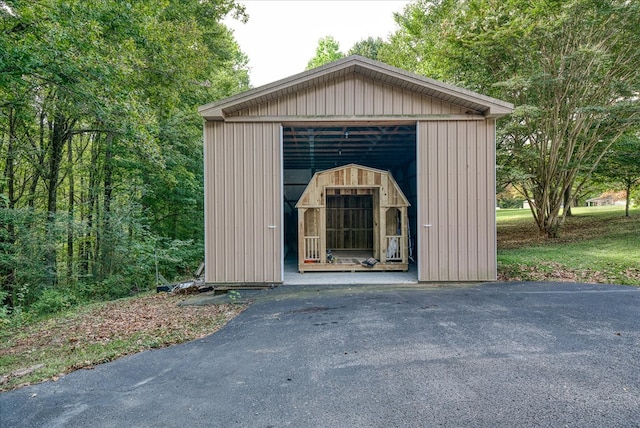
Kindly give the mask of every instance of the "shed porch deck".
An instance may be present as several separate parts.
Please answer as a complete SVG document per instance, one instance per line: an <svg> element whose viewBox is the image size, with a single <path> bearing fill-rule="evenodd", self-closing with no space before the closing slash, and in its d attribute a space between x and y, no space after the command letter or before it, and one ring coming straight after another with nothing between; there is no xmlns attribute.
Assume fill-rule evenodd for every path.
<svg viewBox="0 0 640 428"><path fill-rule="evenodd" d="M325 271L329 270L334 271L350 272L361 271L408 271L408 263L388 261L381 263L380 261L371 267L363 265L363 262L373 256L373 251L341 250L332 250L333 262L322 263L318 261L306 262L298 266L299 272L318 271Z"/></svg>

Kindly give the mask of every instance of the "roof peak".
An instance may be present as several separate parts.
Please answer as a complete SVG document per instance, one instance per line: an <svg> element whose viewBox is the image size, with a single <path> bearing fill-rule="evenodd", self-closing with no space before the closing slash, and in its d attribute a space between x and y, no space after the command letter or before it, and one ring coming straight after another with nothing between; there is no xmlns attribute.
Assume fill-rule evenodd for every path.
<svg viewBox="0 0 640 428"><path fill-rule="evenodd" d="M499 117L510 113L513 109L513 104L486 96L472 91L423 76L371 59L356 55L351 55L323 65L246 91L200 107L198 111L206 120L224 120L225 112L237 110L277 98L285 94L304 89L318 84L324 81L347 74L360 74L374 80L380 80L388 84L401 87L410 87L415 91L434 98L439 98L455 104L457 102L473 105L487 117Z"/></svg>

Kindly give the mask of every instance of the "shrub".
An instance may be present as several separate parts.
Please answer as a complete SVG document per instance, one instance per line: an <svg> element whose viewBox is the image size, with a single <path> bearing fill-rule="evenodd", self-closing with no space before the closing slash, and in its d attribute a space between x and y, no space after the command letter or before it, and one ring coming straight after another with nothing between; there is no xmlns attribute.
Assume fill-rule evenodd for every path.
<svg viewBox="0 0 640 428"><path fill-rule="evenodd" d="M37 300L30 306L29 310L38 315L45 315L59 312L70 309L72 307L78 304L78 298L71 290L45 289Z"/></svg>

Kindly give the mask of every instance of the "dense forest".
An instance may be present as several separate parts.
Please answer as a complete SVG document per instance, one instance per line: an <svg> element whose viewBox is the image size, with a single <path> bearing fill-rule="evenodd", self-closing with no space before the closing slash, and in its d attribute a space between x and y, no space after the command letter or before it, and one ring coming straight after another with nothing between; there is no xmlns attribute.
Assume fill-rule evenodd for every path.
<svg viewBox="0 0 640 428"><path fill-rule="evenodd" d="M203 193L202 122L196 107L249 88L248 61L223 21L227 16L248 20L240 0L139 0L131 3L112 0L6 0L0 2L0 284L0 315L28 309L43 312L60 310L79 301L120 297L145 290L154 284L157 270L171 280L191 273L203 257ZM629 202L640 181L640 3L623 0L562 0L535 2L520 0L416 0L395 16L398 29L385 40L364 37L344 54L331 36L321 40L307 67L314 67L348 54L357 54L514 103L516 111L498 124L498 193L508 190L529 201L541 235L556 237L573 203L598 189L625 189Z"/></svg>
<svg viewBox="0 0 640 428"><path fill-rule="evenodd" d="M2 34L0 46L0 297L5 311L31 307L54 311L73 304L78 300L121 297L154 285L155 265L169 279L195 270L202 259L203 203L202 122L196 106L236 93L248 87L247 59L221 20L230 13L244 20L243 8L231 0L141 0L133 2L106 0L28 0L0 2Z"/></svg>

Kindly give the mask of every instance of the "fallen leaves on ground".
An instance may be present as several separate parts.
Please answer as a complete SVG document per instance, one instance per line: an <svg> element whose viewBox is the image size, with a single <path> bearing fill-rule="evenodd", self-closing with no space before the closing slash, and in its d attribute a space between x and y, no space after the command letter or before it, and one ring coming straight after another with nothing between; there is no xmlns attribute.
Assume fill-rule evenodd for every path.
<svg viewBox="0 0 640 428"><path fill-rule="evenodd" d="M49 358L56 353L68 355L67 363L57 375L47 377L54 380L57 376L77 369L91 367L96 364L112 360L118 357L152 348L157 348L196 339L215 332L243 310L246 306L233 304L198 306L177 306L185 297L159 293L93 305L68 315L58 316L19 328L15 328L11 335L3 334L0 343L0 361L17 361L13 364L0 365L0 391L23 385L15 385L15 378L23 375L25 368L37 367L34 371L47 366ZM87 352L97 346L107 350L103 354ZM93 358L82 358L88 355L100 355L97 360Z"/></svg>
<svg viewBox="0 0 640 428"><path fill-rule="evenodd" d="M579 270L571 269L557 262L540 262L535 265L520 264L516 265L509 265L508 268L498 268L498 280L510 282L515 281L543 281L611 284L619 283L621 278L617 277L615 272L609 272L605 270L583 269ZM640 280L640 269L629 268L624 271L625 278L629 279Z"/></svg>

